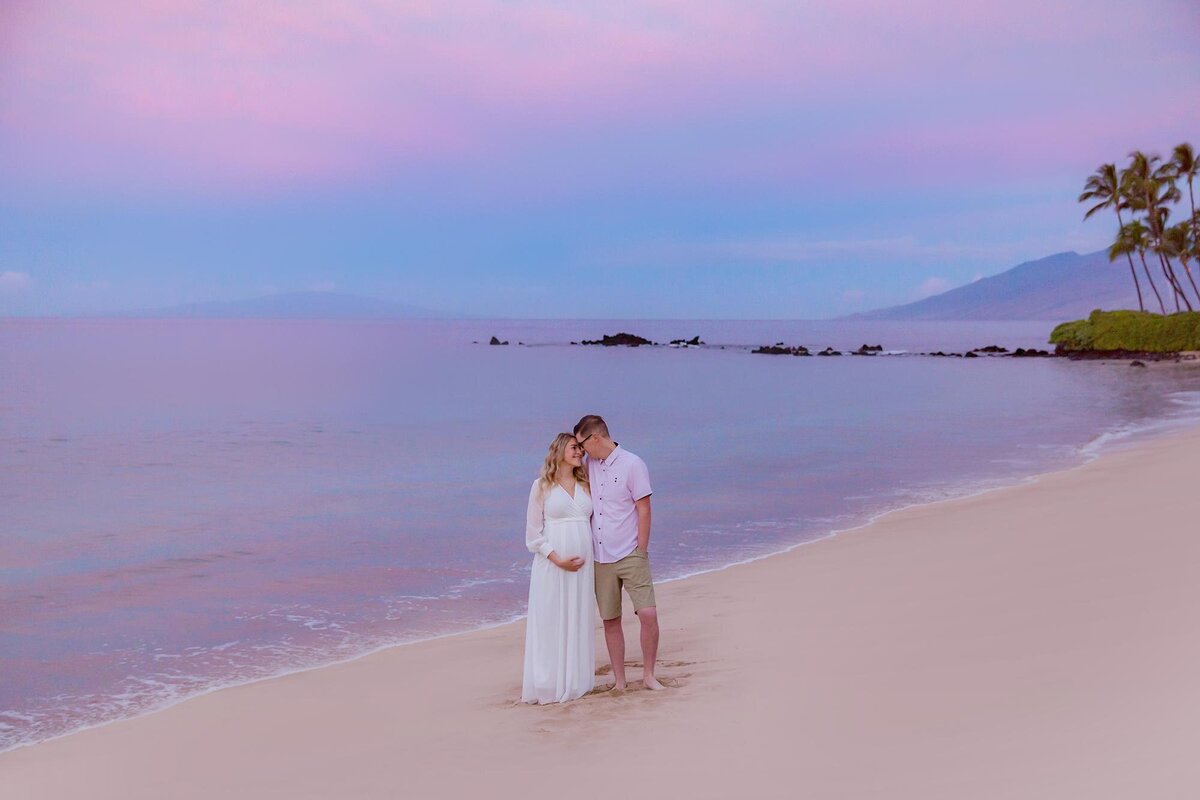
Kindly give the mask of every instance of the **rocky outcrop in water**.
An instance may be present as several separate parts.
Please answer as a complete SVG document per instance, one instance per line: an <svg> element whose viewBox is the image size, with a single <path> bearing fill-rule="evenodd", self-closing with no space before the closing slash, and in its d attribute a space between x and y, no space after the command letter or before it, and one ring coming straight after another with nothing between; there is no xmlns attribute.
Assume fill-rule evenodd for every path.
<svg viewBox="0 0 1200 800"><path fill-rule="evenodd" d="M605 335L599 340L582 340L579 344L586 345L594 345L610 347L613 346L622 346L635 347L654 344L651 340L632 334L624 332L620 332L614 335Z"/></svg>
<svg viewBox="0 0 1200 800"><path fill-rule="evenodd" d="M777 342L777 344L761 346L751 351L752 353L757 354L783 355L804 356L810 356L811 354L807 347L803 346L790 347L781 342Z"/></svg>

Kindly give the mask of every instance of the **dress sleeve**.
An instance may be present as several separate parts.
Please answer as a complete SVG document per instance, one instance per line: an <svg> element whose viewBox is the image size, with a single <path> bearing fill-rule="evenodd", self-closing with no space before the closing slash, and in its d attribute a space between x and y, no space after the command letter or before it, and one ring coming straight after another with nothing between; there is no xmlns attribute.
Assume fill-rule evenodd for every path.
<svg viewBox="0 0 1200 800"><path fill-rule="evenodd" d="M526 544L528 550L532 553L538 553L547 557L553 552L553 548L544 534L544 493L539 485L539 481L535 480L531 488L527 511Z"/></svg>
<svg viewBox="0 0 1200 800"><path fill-rule="evenodd" d="M630 468L627 479L627 486L634 500L638 501L652 494L652 490L647 467L644 461L638 459Z"/></svg>

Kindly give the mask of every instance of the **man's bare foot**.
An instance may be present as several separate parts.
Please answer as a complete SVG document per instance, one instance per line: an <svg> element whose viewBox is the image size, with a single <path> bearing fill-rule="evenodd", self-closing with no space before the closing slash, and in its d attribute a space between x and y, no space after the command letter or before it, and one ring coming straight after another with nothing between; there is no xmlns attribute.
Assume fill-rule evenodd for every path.
<svg viewBox="0 0 1200 800"><path fill-rule="evenodd" d="M655 691L667 688L652 675L647 676L644 676L643 681L644 687L649 690Z"/></svg>

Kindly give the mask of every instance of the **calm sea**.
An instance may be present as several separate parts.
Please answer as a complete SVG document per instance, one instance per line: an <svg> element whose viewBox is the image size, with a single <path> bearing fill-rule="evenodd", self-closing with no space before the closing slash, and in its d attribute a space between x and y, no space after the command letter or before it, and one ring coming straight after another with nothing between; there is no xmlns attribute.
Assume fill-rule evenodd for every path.
<svg viewBox="0 0 1200 800"><path fill-rule="evenodd" d="M587 412L605 415L618 442L647 460L655 487L652 559L659 580L726 565L828 535L895 507L968 493L1080 462L1107 442L1185 423L1198 409L1200 370L1038 360L883 357L801 358L751 355L747 346L783 341L816 349L881 343L888 351L959 350L985 345L1043 347L1050 323L940 323L637 321L394 321L0 320L0 750L146 711L212 688L352 657L382 647L512 619L523 613L530 557L523 547L524 501L549 440ZM662 340L699 335L711 346L702 349L577 347L568 342L623 330ZM506 348L483 345L493 333L513 343Z"/></svg>

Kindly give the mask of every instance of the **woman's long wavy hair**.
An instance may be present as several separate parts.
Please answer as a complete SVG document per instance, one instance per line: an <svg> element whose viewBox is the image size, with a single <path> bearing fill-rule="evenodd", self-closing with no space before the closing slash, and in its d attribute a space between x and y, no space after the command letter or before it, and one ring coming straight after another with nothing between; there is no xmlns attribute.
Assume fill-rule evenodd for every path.
<svg viewBox="0 0 1200 800"><path fill-rule="evenodd" d="M567 446L577 441L573 434L564 432L557 435L550 445L539 476L539 484L543 493L552 489L559 464L563 460ZM587 469L581 466L575 468L573 472L575 479L586 488L588 487Z"/></svg>

